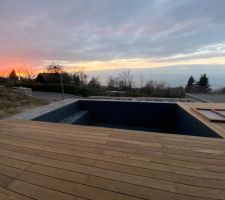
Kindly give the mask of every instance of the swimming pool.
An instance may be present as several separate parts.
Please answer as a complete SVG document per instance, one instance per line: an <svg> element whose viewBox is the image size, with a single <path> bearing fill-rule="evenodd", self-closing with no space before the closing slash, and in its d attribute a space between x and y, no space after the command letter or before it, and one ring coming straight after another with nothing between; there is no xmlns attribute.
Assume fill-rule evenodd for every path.
<svg viewBox="0 0 225 200"><path fill-rule="evenodd" d="M175 103L149 102L136 102L126 101L104 100L90 100L78 100L74 102L33 118L32 120L41 121L79 125L83 125L103 127L116 128L132 130L140 130L144 131L166 133L207 137L219 138L221 137L211 129Z"/></svg>

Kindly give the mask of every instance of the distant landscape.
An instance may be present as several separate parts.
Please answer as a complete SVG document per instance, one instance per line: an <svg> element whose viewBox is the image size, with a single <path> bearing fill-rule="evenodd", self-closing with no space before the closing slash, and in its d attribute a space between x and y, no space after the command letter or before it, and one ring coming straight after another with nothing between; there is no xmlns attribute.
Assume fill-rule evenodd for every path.
<svg viewBox="0 0 225 200"><path fill-rule="evenodd" d="M25 87L30 88L35 91L54 92L62 92L85 97L94 96L104 96L127 97L153 97L176 98L184 98L186 93L211 93L209 92L225 93L225 88L223 84L215 89L212 86L209 78L207 74L199 71L199 76L190 74L190 69L187 74L179 72L180 66L177 68L170 67L171 72L166 74L159 70L150 69L140 70L128 70L113 72L108 71L104 73L95 75L96 74L89 74L84 71L79 71L72 73L68 73L63 66L52 63L46 67L45 71L39 73L35 75L31 72L21 69L17 71L13 69L9 74L4 77L0 78L1 84L7 87ZM178 84L178 80L183 81ZM174 78L173 82L171 78Z"/></svg>
<svg viewBox="0 0 225 200"><path fill-rule="evenodd" d="M140 86L140 79L144 79L144 83L150 80L158 81L159 82L163 81L167 83L168 85L172 87L181 86L185 87L186 84L188 79L191 75L198 77L203 73L207 74L210 80L210 84L212 89L217 89L223 87L225 87L225 65L181 65L183 66L177 65L179 66L172 66L152 68L135 68L131 69L131 72L134 77L134 79L137 84L137 86ZM107 83L108 76L115 74L115 75L127 69L121 69L117 70L113 70L91 71L86 73L90 76L99 76L103 83Z"/></svg>

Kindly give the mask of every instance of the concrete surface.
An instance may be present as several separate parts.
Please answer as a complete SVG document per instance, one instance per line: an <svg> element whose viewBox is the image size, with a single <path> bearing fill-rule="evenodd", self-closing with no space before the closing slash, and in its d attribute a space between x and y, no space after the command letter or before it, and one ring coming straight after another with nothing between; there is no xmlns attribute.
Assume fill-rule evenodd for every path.
<svg viewBox="0 0 225 200"><path fill-rule="evenodd" d="M37 97L35 98L46 100L52 102L56 101L60 101L63 100L62 94L60 93L44 92L37 91L33 91L33 97ZM64 98L67 99L76 99L81 98L81 97L73 95L68 94L64 94Z"/></svg>
<svg viewBox="0 0 225 200"><path fill-rule="evenodd" d="M215 93L209 94L198 94L200 93L194 94L188 94L190 93L186 94L186 95L188 98L192 98L201 101L199 102L204 102L208 103L212 102L213 103L225 103L225 94L213 94Z"/></svg>

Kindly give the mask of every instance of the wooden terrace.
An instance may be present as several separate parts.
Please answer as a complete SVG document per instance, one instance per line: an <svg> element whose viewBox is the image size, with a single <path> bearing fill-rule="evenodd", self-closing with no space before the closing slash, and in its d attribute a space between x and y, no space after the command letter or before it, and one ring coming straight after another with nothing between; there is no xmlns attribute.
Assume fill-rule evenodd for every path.
<svg viewBox="0 0 225 200"><path fill-rule="evenodd" d="M60 124L32 121L6 119L0 121L0 200L87 200L133 200L142 199L157 200L161 199L182 200L220 200L225 199L225 140L223 139L178 135L145 132L86 126ZM225 136L224 125L208 122L196 114L195 115L214 129L221 137ZM191 113L193 112L188 105L181 105Z"/></svg>

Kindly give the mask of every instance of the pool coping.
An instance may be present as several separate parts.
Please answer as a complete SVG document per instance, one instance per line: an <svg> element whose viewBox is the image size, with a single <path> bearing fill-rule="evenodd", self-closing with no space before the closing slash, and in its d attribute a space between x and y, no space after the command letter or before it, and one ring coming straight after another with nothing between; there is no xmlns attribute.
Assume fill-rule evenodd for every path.
<svg viewBox="0 0 225 200"><path fill-rule="evenodd" d="M80 100L78 99L66 99L64 100L55 102L47 105L41 106L35 108L29 109L24 112L14 115L8 118L11 119L30 120L32 120L40 116L48 113L63 107L74 103Z"/></svg>

